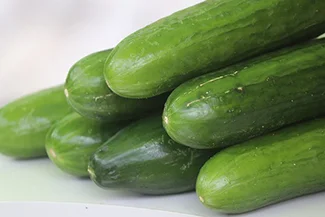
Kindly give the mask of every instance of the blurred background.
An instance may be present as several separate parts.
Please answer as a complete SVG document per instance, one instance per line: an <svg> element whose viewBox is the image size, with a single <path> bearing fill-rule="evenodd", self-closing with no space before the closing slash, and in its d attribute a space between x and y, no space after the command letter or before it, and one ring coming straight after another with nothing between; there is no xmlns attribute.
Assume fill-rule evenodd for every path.
<svg viewBox="0 0 325 217"><path fill-rule="evenodd" d="M0 106L22 95L57 84L63 83L70 67L79 59L93 52L113 47L121 40L132 32L176 11L203 1L201 0L98 0L94 1L86 0L0 0Z"/></svg>
<svg viewBox="0 0 325 217"><path fill-rule="evenodd" d="M184 8L198 3L203 0L100 0L93 1L87 0L0 0L0 106L22 95L57 84L63 83L70 67L79 59L93 52L113 47L127 35L161 18Z"/></svg>

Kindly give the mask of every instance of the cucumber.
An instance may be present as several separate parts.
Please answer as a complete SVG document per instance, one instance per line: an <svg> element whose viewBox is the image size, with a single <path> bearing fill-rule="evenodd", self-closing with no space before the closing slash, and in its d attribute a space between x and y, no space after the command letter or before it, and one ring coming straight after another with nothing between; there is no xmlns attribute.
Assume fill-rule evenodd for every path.
<svg viewBox="0 0 325 217"><path fill-rule="evenodd" d="M289 127L248 141L242 144L225 149L218 153L203 166L198 177L196 187L197 194L203 204L224 213L241 213L251 211L272 204L300 196L325 190L325 175L324 171L325 163L325 119L314 120Z"/></svg>
<svg viewBox="0 0 325 217"><path fill-rule="evenodd" d="M149 112L156 111L163 108L163 106L169 94L165 94L152 98L139 100L122 98L114 93L107 87L103 74L104 63L111 51L111 49L90 54L77 62L70 68L65 85L65 93L68 101L75 111L87 118L104 122L112 122L129 120L134 119L139 119Z"/></svg>
<svg viewBox="0 0 325 217"><path fill-rule="evenodd" d="M29 158L42 157L46 157L45 144L45 138L48 131L53 124L68 114L73 112L67 102L63 92L64 90L63 85L59 85L48 89L44 89L22 97L16 100L11 102L0 109L0 153L11 157L24 159Z"/></svg>
<svg viewBox="0 0 325 217"><path fill-rule="evenodd" d="M218 148L230 146L264 134L290 124L325 114L325 60L325 40L321 39L277 51L209 74L201 76L185 83L172 92L166 103L163 115L163 124L170 137L179 143L196 148Z"/></svg>
<svg viewBox="0 0 325 217"><path fill-rule="evenodd" d="M90 156L105 142L123 127L125 126L125 123L109 123L111 124L96 122L82 117L76 113L72 113L56 123L51 129L47 135L46 140L46 150L49 157L54 164L63 171L72 175L80 177L87 177L88 175L87 169Z"/></svg>
<svg viewBox="0 0 325 217"><path fill-rule="evenodd" d="M178 193L194 190L197 176L201 166L217 151L213 150L196 150L178 144L171 140L165 132L161 123L161 115L154 115L133 123L122 130L97 150L90 160L88 170L91 178L99 187L107 189L122 189L144 194L158 195Z"/></svg>
<svg viewBox="0 0 325 217"><path fill-rule="evenodd" d="M142 98L151 97L171 90L187 80L246 59L289 45L316 37L324 33L325 25L325 0L319 0L261 0L209 0L175 13L139 30L122 40L112 52L107 61L104 72L105 77L110 88L119 95L130 98Z"/></svg>

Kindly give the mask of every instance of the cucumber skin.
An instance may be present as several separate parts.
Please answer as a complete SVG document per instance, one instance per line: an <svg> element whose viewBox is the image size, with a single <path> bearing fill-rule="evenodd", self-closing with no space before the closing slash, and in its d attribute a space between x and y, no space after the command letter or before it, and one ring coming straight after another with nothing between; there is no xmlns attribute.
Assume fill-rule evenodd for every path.
<svg viewBox="0 0 325 217"><path fill-rule="evenodd" d="M325 2L321 0L316 0L312 3L308 0L210 0L201 3L166 17L132 34L124 39L118 44L109 57L105 67L104 75L110 88L119 95L130 98L144 98L154 96L171 90L187 80L233 64L240 61L280 48L319 36L325 31Z"/></svg>
<svg viewBox="0 0 325 217"><path fill-rule="evenodd" d="M197 176L201 166L217 151L213 150L196 150L178 144L171 140L165 132L161 123L161 115L155 115L135 122L125 128L119 132L111 139L97 150L90 161L88 170L91 178L99 187L106 189L119 189L128 190L142 194L157 195L172 194L185 192L194 190Z"/></svg>
<svg viewBox="0 0 325 217"><path fill-rule="evenodd" d="M75 111L87 118L103 122L113 122L138 119L153 111L162 110L165 102L169 94L163 94L159 96L148 99L138 99L140 100L123 98L115 94L108 88L103 75L104 64L112 49L109 49L90 54L79 60L70 69L65 84L65 93L68 101Z"/></svg>
<svg viewBox="0 0 325 217"><path fill-rule="evenodd" d="M272 204L304 195L314 193L325 190L325 176L324 172L325 162L325 118L314 120L286 128L226 149L218 153L207 162L202 168L198 177L196 186L197 194L202 202L207 206L225 213L241 213L251 211Z"/></svg>
<svg viewBox="0 0 325 217"><path fill-rule="evenodd" d="M125 123L114 123L110 124L97 122L81 117L78 113L72 113L56 123L47 134L46 141L46 150L49 157L54 164L63 171L69 174L80 177L87 177L88 174L87 170L90 157L99 147L122 128L125 126Z"/></svg>
<svg viewBox="0 0 325 217"><path fill-rule="evenodd" d="M29 94L9 103L0 109L0 153L12 157L22 159L41 157L46 157L45 144L45 138L48 131L53 124L68 114L72 112L72 110L68 104L64 95L64 89L62 84L57 86L45 89Z"/></svg>
<svg viewBox="0 0 325 217"><path fill-rule="evenodd" d="M264 134L290 124L322 115L324 114L325 98L325 40L321 39L284 49L202 76L185 83L172 92L166 103L163 115L163 124L170 137L179 143L196 148L218 148L230 146Z"/></svg>

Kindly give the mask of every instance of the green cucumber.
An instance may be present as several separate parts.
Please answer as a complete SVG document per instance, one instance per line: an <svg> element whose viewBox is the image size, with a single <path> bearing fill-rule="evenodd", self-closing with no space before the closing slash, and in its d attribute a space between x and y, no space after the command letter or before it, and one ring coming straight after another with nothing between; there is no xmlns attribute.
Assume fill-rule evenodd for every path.
<svg viewBox="0 0 325 217"><path fill-rule="evenodd" d="M110 88L119 95L130 98L142 98L151 97L171 90L187 80L246 59L280 48L319 36L325 31L325 0L266 0L208 0L175 13L139 30L122 40L113 51L106 63L104 74Z"/></svg>
<svg viewBox="0 0 325 217"><path fill-rule="evenodd" d="M45 138L48 131L53 124L68 114L73 112L67 102L63 92L64 90L63 85L59 85L30 94L11 102L0 109L0 153L16 158L27 158L42 157L46 156L45 145Z"/></svg>
<svg viewBox="0 0 325 217"><path fill-rule="evenodd" d="M68 101L75 111L85 117L99 121L108 122L125 121L123 120L139 119L149 112L156 111L163 108L163 106L169 94L165 94L152 98L139 100L122 98L111 91L106 84L103 74L104 63L111 51L111 49L90 54L77 62L71 67L66 80L65 87L65 93Z"/></svg>
<svg viewBox="0 0 325 217"><path fill-rule="evenodd" d="M189 148L176 143L168 137L161 123L161 115L156 115L135 122L123 129L95 152L90 161L88 170L91 178L96 184L102 188L113 189L122 189L140 193L157 195L179 193L194 190L196 179L201 166L217 151L213 150L198 150Z"/></svg>
<svg viewBox="0 0 325 217"><path fill-rule="evenodd" d="M256 58L191 80L185 83L172 92L166 103L163 115L163 124L169 136L179 143L196 148L217 148L233 145L264 134L290 124L325 114L325 60L325 39L320 39L285 49Z"/></svg>
<svg viewBox="0 0 325 217"><path fill-rule="evenodd" d="M286 128L248 141L242 144L228 148L218 153L203 166L198 177L196 187L197 194L203 204L224 213L241 213L254 210L265 206L304 195L314 193L325 190L325 119L322 118Z"/></svg>
<svg viewBox="0 0 325 217"><path fill-rule="evenodd" d="M109 123L111 124L96 122L82 117L76 113L72 113L56 123L51 129L47 135L46 142L46 150L49 157L54 164L63 171L72 175L82 177L88 176L87 168L90 157L97 149L124 126L125 126L125 123Z"/></svg>

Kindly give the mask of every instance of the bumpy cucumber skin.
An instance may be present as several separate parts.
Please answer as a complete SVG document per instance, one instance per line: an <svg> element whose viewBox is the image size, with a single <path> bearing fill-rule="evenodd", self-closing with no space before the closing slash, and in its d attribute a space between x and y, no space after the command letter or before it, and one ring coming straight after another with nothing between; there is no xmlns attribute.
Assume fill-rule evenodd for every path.
<svg viewBox="0 0 325 217"><path fill-rule="evenodd" d="M225 213L241 213L254 210L268 205L300 196L325 190L325 175L324 171L325 163L325 119L318 119L280 130L264 136L256 138L239 145L228 148L218 153L203 166L199 174L196 186L197 194L202 202L207 206L218 210Z"/></svg>
<svg viewBox="0 0 325 217"><path fill-rule="evenodd" d="M72 175L80 177L87 177L88 175L87 169L89 160L91 155L104 143L117 132L126 125L122 123L111 123L111 124L96 122L82 117L76 113L72 113L56 123L51 129L47 135L46 142L46 150L49 157L54 164L63 171Z"/></svg>
<svg viewBox="0 0 325 217"><path fill-rule="evenodd" d="M132 98L141 98L150 97L173 89L182 83L189 79L255 56L273 50L319 36L324 32L325 24L325 1L321 0L296 0L209 0L176 13L160 20L130 35L120 42L109 57L104 72L109 87L116 93L122 96Z"/></svg>
<svg viewBox="0 0 325 217"><path fill-rule="evenodd" d="M168 137L161 124L161 115L156 115L133 123L119 132L111 139L97 150L93 156L89 164L89 171L91 179L100 187L110 189L122 189L144 194L158 195L179 193L193 190L195 186L197 176L201 166L217 151L213 150L197 150L186 147L176 143Z"/></svg>
<svg viewBox="0 0 325 217"><path fill-rule="evenodd" d="M46 157L45 144L45 140L47 132L54 123L68 114L72 112L72 110L68 104L64 95L64 89L62 84L57 86L46 89L24 96L6 105L0 109L0 153L11 157L23 159L29 158L42 157Z"/></svg>
<svg viewBox="0 0 325 217"><path fill-rule="evenodd" d="M264 134L290 124L315 117L324 114L325 98L325 40L321 39L288 48L241 63L210 74L204 75L185 83L172 92L166 103L163 115L163 124L169 136L179 143L196 148L213 148L230 146Z"/></svg>
<svg viewBox="0 0 325 217"><path fill-rule="evenodd" d="M122 98L111 91L106 84L103 74L104 64L112 49L109 49L91 54L83 58L73 65L69 71L65 85L65 93L68 101L75 111L85 117L99 121L106 122L112 122L129 120L133 119L137 119L152 111L162 110L164 104L169 94L165 94L148 99L141 99L141 100Z"/></svg>

